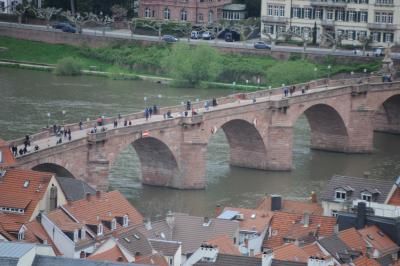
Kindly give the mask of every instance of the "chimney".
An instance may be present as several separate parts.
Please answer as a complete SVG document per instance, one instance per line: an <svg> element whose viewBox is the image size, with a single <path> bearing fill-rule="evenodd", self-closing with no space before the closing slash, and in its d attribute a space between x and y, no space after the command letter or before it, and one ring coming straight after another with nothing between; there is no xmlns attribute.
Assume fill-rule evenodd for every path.
<svg viewBox="0 0 400 266"><path fill-rule="evenodd" d="M86 200L89 201L90 201L91 195L88 191L86 194Z"/></svg>
<svg viewBox="0 0 400 266"><path fill-rule="evenodd" d="M81 259L85 259L86 257L86 253L83 251L80 252L80 257Z"/></svg>
<svg viewBox="0 0 400 266"><path fill-rule="evenodd" d="M273 258L273 254L272 250L270 250L268 251L263 253L262 256L262 266L271 266Z"/></svg>
<svg viewBox="0 0 400 266"><path fill-rule="evenodd" d="M356 229L362 229L365 227L366 221L366 203L364 202L359 202L357 206L357 210L356 225Z"/></svg>
<svg viewBox="0 0 400 266"><path fill-rule="evenodd" d="M211 221L209 217L204 217L203 222L203 226L209 226L211 222Z"/></svg>
<svg viewBox="0 0 400 266"><path fill-rule="evenodd" d="M317 203L317 195L314 190L313 192L312 190L311 195L311 202L313 203Z"/></svg>
<svg viewBox="0 0 400 266"><path fill-rule="evenodd" d="M173 229L174 227L175 219L174 215L170 210L167 214L166 219L166 221L170 229Z"/></svg>
<svg viewBox="0 0 400 266"><path fill-rule="evenodd" d="M96 197L99 198L100 198L101 194L101 191L97 190L96 193Z"/></svg>
<svg viewBox="0 0 400 266"><path fill-rule="evenodd" d="M148 231L152 229L151 221L150 218L145 218L143 222L144 222L144 227L145 225L146 230L148 230Z"/></svg>
<svg viewBox="0 0 400 266"><path fill-rule="evenodd" d="M218 217L222 212L222 208L220 204L217 204L216 208L215 209L215 217Z"/></svg>
<svg viewBox="0 0 400 266"><path fill-rule="evenodd" d="M305 212L303 218L303 223L304 227L308 227L309 226L310 214L307 212Z"/></svg>
<svg viewBox="0 0 400 266"><path fill-rule="evenodd" d="M280 211L281 209L282 204L282 200L281 195L271 195L271 211Z"/></svg>

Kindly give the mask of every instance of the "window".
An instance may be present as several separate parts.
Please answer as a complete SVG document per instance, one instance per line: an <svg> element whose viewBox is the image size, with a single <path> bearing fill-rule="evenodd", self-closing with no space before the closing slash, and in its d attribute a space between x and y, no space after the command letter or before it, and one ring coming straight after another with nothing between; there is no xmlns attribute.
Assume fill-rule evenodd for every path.
<svg viewBox="0 0 400 266"><path fill-rule="evenodd" d="M274 25L265 25L265 32L268 34L274 34Z"/></svg>
<svg viewBox="0 0 400 266"><path fill-rule="evenodd" d="M198 16L198 21L201 21L201 23L204 19L204 17L202 13L199 13Z"/></svg>
<svg viewBox="0 0 400 266"><path fill-rule="evenodd" d="M213 11L211 10L209 10L208 15L208 23L213 23Z"/></svg>
<svg viewBox="0 0 400 266"><path fill-rule="evenodd" d="M334 18L334 14L333 10L328 10L327 13L327 20L333 20Z"/></svg>
<svg viewBox="0 0 400 266"><path fill-rule="evenodd" d="M129 219L128 215L124 215L123 220L123 226L126 227L129 225Z"/></svg>
<svg viewBox="0 0 400 266"><path fill-rule="evenodd" d="M336 210L332 210L331 214L332 214L333 217L337 217L338 215L338 211Z"/></svg>
<svg viewBox="0 0 400 266"><path fill-rule="evenodd" d="M29 180L25 180L23 186L25 188L27 188L29 185L30 181Z"/></svg>
<svg viewBox="0 0 400 266"><path fill-rule="evenodd" d="M284 17L285 15L285 6L279 6L279 15L280 17Z"/></svg>
<svg viewBox="0 0 400 266"><path fill-rule="evenodd" d="M362 193L361 194L361 199L366 201L370 202L372 198L372 195L370 193L366 193L364 192Z"/></svg>
<svg viewBox="0 0 400 266"><path fill-rule="evenodd" d="M315 12L315 18L318 19L322 19L322 17L323 11L320 9L316 9Z"/></svg>
<svg viewBox="0 0 400 266"><path fill-rule="evenodd" d="M375 15L375 22L378 23L393 23L393 13L391 12L376 12Z"/></svg>
<svg viewBox="0 0 400 266"><path fill-rule="evenodd" d="M344 12L342 11L337 11L337 20L339 21L343 21L344 19Z"/></svg>
<svg viewBox="0 0 400 266"><path fill-rule="evenodd" d="M144 16L147 18L150 18L152 14L151 11L151 9L149 8L145 8Z"/></svg>
<svg viewBox="0 0 400 266"><path fill-rule="evenodd" d="M349 11L348 16L348 21L356 21L356 12L354 11Z"/></svg>
<svg viewBox="0 0 400 266"><path fill-rule="evenodd" d="M170 10L167 8L165 8L164 11L164 18L165 20L169 20L170 18Z"/></svg>
<svg viewBox="0 0 400 266"><path fill-rule="evenodd" d="M346 199L346 191L339 189L341 190L336 190L335 193L335 199L339 201L345 201ZM350 32L349 30L349 32L348 35Z"/></svg>
<svg viewBox="0 0 400 266"><path fill-rule="evenodd" d="M111 230L116 230L117 226L116 221L116 219L113 219L111 222Z"/></svg>
<svg viewBox="0 0 400 266"><path fill-rule="evenodd" d="M311 19L312 19L312 9L310 8L305 8L304 11L304 18Z"/></svg>
<svg viewBox="0 0 400 266"><path fill-rule="evenodd" d="M368 12L360 12L360 22L367 22L368 20Z"/></svg>
<svg viewBox="0 0 400 266"><path fill-rule="evenodd" d="M300 8L293 8L293 18L300 18L301 14L301 12Z"/></svg>
<svg viewBox="0 0 400 266"><path fill-rule="evenodd" d="M181 10L181 20L183 21L187 21L187 14L188 14L186 10L182 9L184 10Z"/></svg>
<svg viewBox="0 0 400 266"><path fill-rule="evenodd" d="M279 17L279 6L274 6L274 11L273 15L277 17L278 15Z"/></svg>
<svg viewBox="0 0 400 266"><path fill-rule="evenodd" d="M18 233L18 240L24 240L25 238L25 228L23 225Z"/></svg>
<svg viewBox="0 0 400 266"><path fill-rule="evenodd" d="M99 224L97 228L97 235L99 236L103 235L103 225L101 224Z"/></svg>
<svg viewBox="0 0 400 266"><path fill-rule="evenodd" d="M74 232L74 240L76 243L79 239L79 232L80 231L76 230Z"/></svg>
<svg viewBox="0 0 400 266"><path fill-rule="evenodd" d="M5 3L1 1L0 2L0 12L5 12Z"/></svg>
<svg viewBox="0 0 400 266"><path fill-rule="evenodd" d="M272 16L273 14L273 6L269 4L267 7L267 14L268 16Z"/></svg>
<svg viewBox="0 0 400 266"><path fill-rule="evenodd" d="M384 33L383 41L387 43L393 42L393 33Z"/></svg>
<svg viewBox="0 0 400 266"><path fill-rule="evenodd" d="M380 42L381 40L381 34L378 32L373 32L372 34L372 38L374 42Z"/></svg>

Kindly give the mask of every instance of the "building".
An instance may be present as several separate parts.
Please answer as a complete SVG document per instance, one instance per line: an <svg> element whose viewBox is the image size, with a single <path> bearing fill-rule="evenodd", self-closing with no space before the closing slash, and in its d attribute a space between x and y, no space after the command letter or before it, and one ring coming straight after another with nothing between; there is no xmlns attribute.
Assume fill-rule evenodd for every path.
<svg viewBox="0 0 400 266"><path fill-rule="evenodd" d="M139 9L138 13L139 17L161 20L170 20L190 22L194 24L203 24L208 23L208 24L216 22L222 17L223 7L228 4L231 4L232 0L141 0L139 4Z"/></svg>
<svg viewBox="0 0 400 266"><path fill-rule="evenodd" d="M302 214L307 211L310 214L319 215L323 215L323 209L321 205L317 201L317 195L314 193L311 194L311 200L307 201L303 201L284 199L279 195L268 195L262 198L258 205L256 209L264 211L281 211L291 213L297 213Z"/></svg>
<svg viewBox="0 0 400 266"><path fill-rule="evenodd" d="M65 197L54 175L50 173L39 172L35 171L7 168L3 168L0 175L0 239L10 240L23 240L23 225L35 219L39 214L48 212L66 203Z"/></svg>
<svg viewBox="0 0 400 266"><path fill-rule="evenodd" d="M114 234L118 234L128 230L130 226L140 225L143 221L143 217L123 196L119 191L112 191L107 193L97 192L95 196L88 194L86 199L70 202L47 214L41 214L41 223L47 233L51 238L57 248L65 257L74 258L82 258L94 253L98 245Z"/></svg>
<svg viewBox="0 0 400 266"><path fill-rule="evenodd" d="M247 12L246 5L244 4L229 4L222 7L222 19L231 21L235 21L242 20L247 18Z"/></svg>
<svg viewBox="0 0 400 266"><path fill-rule="evenodd" d="M56 176L57 180L64 194L68 201L75 201L80 200L86 198L87 194L89 193L94 196L96 194L96 190L90 186L85 182L84 181L69 177L64 177Z"/></svg>
<svg viewBox="0 0 400 266"><path fill-rule="evenodd" d="M248 255L253 256L261 253L262 251L263 241L267 233L272 217L273 213L269 212L252 209L238 208L226 207L223 211L217 218L225 220L238 221L240 230L238 243L239 249L243 255Z"/></svg>
<svg viewBox="0 0 400 266"><path fill-rule="evenodd" d="M328 36L332 36L334 39L343 38L343 44L354 45L359 45L361 40L365 37L372 37L372 45L383 45L387 43L400 43L400 16L398 12L400 1L396 0L309 0L305 1L295 0L262 0L261 10L262 22L262 34L265 39L269 34L274 39L282 33L286 31L290 30L307 39L312 40L315 33L316 42L323 44Z"/></svg>
<svg viewBox="0 0 400 266"><path fill-rule="evenodd" d="M344 211L352 209L353 200L361 200L373 203L385 203L390 192L393 186L393 181L380 180L364 178L341 176L335 174L326 185L321 195L322 205L324 211L324 215L329 216L336 216L339 211Z"/></svg>

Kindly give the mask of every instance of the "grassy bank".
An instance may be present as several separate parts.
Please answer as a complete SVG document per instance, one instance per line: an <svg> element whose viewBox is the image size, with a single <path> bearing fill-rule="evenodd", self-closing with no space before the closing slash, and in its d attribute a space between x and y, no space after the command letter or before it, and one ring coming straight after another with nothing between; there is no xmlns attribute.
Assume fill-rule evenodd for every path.
<svg viewBox="0 0 400 266"><path fill-rule="evenodd" d="M162 62L171 52L171 45L160 45L144 46L122 43L103 48L75 47L67 45L55 45L38 42L14 39L6 37L0 37L0 47L7 47L6 51L0 53L0 59L4 59L49 64L56 64L61 58L72 57L85 69L97 70L111 73L111 77L121 73L153 75L169 77L168 71L162 68ZM279 86L283 83L288 84L305 82L313 79L325 77L329 74L332 76L338 73L362 72L365 67L369 72L378 70L381 64L378 60L363 64L357 63L344 64L329 56L322 62L318 63L308 60L303 60L298 56L293 56L289 61L280 61L268 56L258 56L231 54L225 54L221 57L223 69L216 79L217 82L244 84L247 79L251 85L257 82L257 77L261 77L263 85ZM330 64L332 69L327 69Z"/></svg>

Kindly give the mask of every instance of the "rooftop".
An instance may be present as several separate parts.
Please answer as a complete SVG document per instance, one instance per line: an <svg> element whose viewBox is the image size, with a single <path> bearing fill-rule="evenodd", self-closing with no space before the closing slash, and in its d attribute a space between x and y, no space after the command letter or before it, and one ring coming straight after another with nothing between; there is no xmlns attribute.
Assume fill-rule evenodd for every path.
<svg viewBox="0 0 400 266"><path fill-rule="evenodd" d="M358 258L353 261L354 266L382 266L381 264L374 259L370 258L366 257L368 256L363 256Z"/></svg>
<svg viewBox="0 0 400 266"><path fill-rule="evenodd" d="M308 213L317 215L321 215L323 214L323 210L322 206L318 203L314 203L310 201L300 201L296 200L282 199L282 204L281 209L280 211L292 213L298 213L303 214L304 212L308 212ZM261 201L257 207L257 210L267 211L271 211L271 196L265 196Z"/></svg>
<svg viewBox="0 0 400 266"><path fill-rule="evenodd" d="M231 238L227 236L221 236L214 238L207 241L206 244L211 245L218 248L218 252L221 254L226 254L239 256L242 255L239 250L237 246L235 246Z"/></svg>
<svg viewBox="0 0 400 266"><path fill-rule="evenodd" d="M159 253L165 256L174 256L178 250L181 245L180 242L175 241L159 240L151 240L150 238L149 242L153 249Z"/></svg>
<svg viewBox="0 0 400 266"><path fill-rule="evenodd" d="M348 263L350 262L361 255L360 252L354 251L343 242L337 235L333 235L333 236L323 238L323 239L318 240L318 243L333 257L340 263Z"/></svg>
<svg viewBox="0 0 400 266"><path fill-rule="evenodd" d="M292 243L288 243L290 244L285 244L279 247L273 249L274 259L280 260L283 261L304 262L306 263L308 261L309 255L301 248Z"/></svg>
<svg viewBox="0 0 400 266"><path fill-rule="evenodd" d="M87 258L90 260L104 261L121 262L128 262L126 258L119 247L117 246L119 245L115 245L115 246L103 252L93 254Z"/></svg>
<svg viewBox="0 0 400 266"><path fill-rule="evenodd" d="M86 183L84 181L73 178L65 177L60 177L56 176L57 180L64 194L69 201L75 201L83 199L85 199L88 192L92 195L95 195L96 191L95 189L91 187Z"/></svg>
<svg viewBox="0 0 400 266"><path fill-rule="evenodd" d="M335 175L329 181L326 185L321 195L321 199L327 201L335 201L335 190L341 189L346 191L346 201L350 201L358 199L361 199L361 192L369 193L372 197L372 201L380 203L384 203L393 185L393 180L389 181L385 180L380 180L365 178L343 176Z"/></svg>
<svg viewBox="0 0 400 266"><path fill-rule="evenodd" d="M379 250L379 251L382 255L382 256L396 252L400 250L399 246L395 243L385 234L380 230L377 226L373 225L357 231L361 234L361 235L365 241L366 241L375 249Z"/></svg>
<svg viewBox="0 0 400 266"><path fill-rule="evenodd" d="M20 258L33 249L35 249L35 245L26 243L10 242L4 242L0 241L0 257L15 258Z"/></svg>
<svg viewBox="0 0 400 266"><path fill-rule="evenodd" d="M50 266L48 265L55 266L120 266L124 265L135 266L145 266L141 264L131 263L122 263L114 262L100 261L81 259L75 259L60 257L54 257L37 255L32 265L33 266Z"/></svg>
<svg viewBox="0 0 400 266"><path fill-rule="evenodd" d="M218 219L233 220L238 220L239 222L240 230L251 231L255 231L259 233L263 232L269 225L272 218L273 213L265 211L258 210L252 209L240 208L226 207L221 214L217 217Z"/></svg>
<svg viewBox="0 0 400 266"><path fill-rule="evenodd" d="M366 254L367 249L367 245L365 241L363 239L360 233L353 227L339 232L338 236L342 242L343 241L347 246L353 250L355 250L361 252L362 254Z"/></svg>

